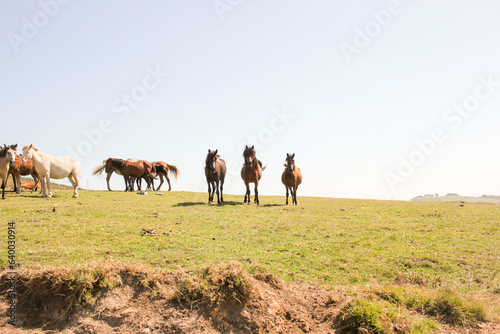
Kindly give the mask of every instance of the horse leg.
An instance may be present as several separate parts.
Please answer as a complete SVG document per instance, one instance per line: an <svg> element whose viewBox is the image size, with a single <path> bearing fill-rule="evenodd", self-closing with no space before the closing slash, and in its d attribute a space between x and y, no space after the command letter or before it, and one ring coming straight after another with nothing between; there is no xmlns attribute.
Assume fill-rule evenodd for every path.
<svg viewBox="0 0 500 334"><path fill-rule="evenodd" d="M41 191L40 189L40 191L42 195L41 196L42 198L46 197L45 180L45 176L41 175L43 176L40 176Z"/></svg>
<svg viewBox="0 0 500 334"><path fill-rule="evenodd" d="M211 184L209 180L207 180L208 190L208 204L212 203L211 202Z"/></svg>
<svg viewBox="0 0 500 334"><path fill-rule="evenodd" d="M171 191L171 185L170 180L168 176L168 174L166 174L165 177L169 186L169 190L167 191Z"/></svg>
<svg viewBox="0 0 500 334"><path fill-rule="evenodd" d="M164 183L163 176L162 174L159 174L160 179L160 183L156 190L157 191L159 191L163 183Z"/></svg>
<svg viewBox="0 0 500 334"><path fill-rule="evenodd" d="M49 198L53 197L52 196L51 188L50 175L47 175L46 177L46 181L48 189L48 192L47 197Z"/></svg>
<svg viewBox="0 0 500 334"><path fill-rule="evenodd" d="M5 178L3 178L2 181L2 199L5 199L5 188L7 179Z"/></svg>
<svg viewBox="0 0 500 334"><path fill-rule="evenodd" d="M112 191L110 187L110 186L109 182L112 174L112 172L108 173L107 174L107 179L106 177L108 191Z"/></svg>
<svg viewBox="0 0 500 334"><path fill-rule="evenodd" d="M288 186L284 186L286 187L286 205L290 204L288 203L289 191L289 187Z"/></svg>
<svg viewBox="0 0 500 334"><path fill-rule="evenodd" d="M244 203L247 203L247 198L248 200L248 204L250 204L250 192L249 183L245 183L246 187L245 197L244 199Z"/></svg>
<svg viewBox="0 0 500 334"><path fill-rule="evenodd" d="M131 177L129 179L129 191L134 191L134 183L136 179L137 178Z"/></svg>
<svg viewBox="0 0 500 334"><path fill-rule="evenodd" d="M73 174L68 175L68 178L72 184L74 188L74 193L73 198L77 198L78 197L78 193L77 189L78 185L78 180L76 175L72 173Z"/></svg>
<svg viewBox="0 0 500 334"><path fill-rule="evenodd" d="M136 183L139 191L143 189L141 189L142 187L142 178L140 177L138 178L137 178L134 180Z"/></svg>
<svg viewBox="0 0 500 334"><path fill-rule="evenodd" d="M34 180L34 187L33 187L31 192L35 191L36 189L37 191L38 181L39 183L39 178L38 174L34 173L31 174L31 175Z"/></svg>
<svg viewBox="0 0 500 334"><path fill-rule="evenodd" d="M224 179L221 179L220 184L220 190L221 202L224 202L223 197L223 189Z"/></svg>
<svg viewBox="0 0 500 334"><path fill-rule="evenodd" d="M261 204L259 203L258 194L258 185L259 184L255 183L255 190L254 188L255 193L255 197L254 201L257 205Z"/></svg>
<svg viewBox="0 0 500 334"><path fill-rule="evenodd" d="M293 190L294 192L294 204L295 206L299 205L297 203L297 186L295 186Z"/></svg>
<svg viewBox="0 0 500 334"><path fill-rule="evenodd" d="M125 190L123 191L128 191L129 187L128 180L125 176L123 176L125 184Z"/></svg>
<svg viewBox="0 0 500 334"><path fill-rule="evenodd" d="M219 181L218 178L215 182L217 197L218 195L218 204L221 204L220 198L219 185Z"/></svg>

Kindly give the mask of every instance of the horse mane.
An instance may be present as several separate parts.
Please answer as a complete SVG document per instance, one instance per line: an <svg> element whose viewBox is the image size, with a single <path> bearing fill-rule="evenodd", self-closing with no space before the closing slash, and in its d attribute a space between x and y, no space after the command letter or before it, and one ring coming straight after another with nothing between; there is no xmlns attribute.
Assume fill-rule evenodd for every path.
<svg viewBox="0 0 500 334"><path fill-rule="evenodd" d="M31 148L35 151L39 151L39 148L36 146L32 144L33 145L27 145L23 146L23 150L22 148L23 151L31 146Z"/></svg>
<svg viewBox="0 0 500 334"><path fill-rule="evenodd" d="M109 159L111 159L111 163L113 168L122 168L124 163L124 160L123 159L111 158Z"/></svg>
<svg viewBox="0 0 500 334"><path fill-rule="evenodd" d="M8 147L2 147L0 150L0 157L5 157L7 152Z"/></svg>

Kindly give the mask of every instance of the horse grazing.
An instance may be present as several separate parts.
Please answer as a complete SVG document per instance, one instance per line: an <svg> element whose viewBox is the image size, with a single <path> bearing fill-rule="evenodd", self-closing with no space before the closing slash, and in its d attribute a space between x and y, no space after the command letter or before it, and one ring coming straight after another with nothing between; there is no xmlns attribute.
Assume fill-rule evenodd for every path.
<svg viewBox="0 0 500 334"><path fill-rule="evenodd" d="M80 170L80 162L71 157L55 157L38 150L40 149L32 144L30 145L25 145L22 150L23 162L30 160L32 160L36 170L39 174L42 191L42 197L46 197L51 198L52 196L50 179L62 179L67 177L73 186L74 190L73 198L78 198L78 184L79 186L78 178ZM46 184L48 188L48 192L47 194Z"/></svg>
<svg viewBox="0 0 500 334"><path fill-rule="evenodd" d="M223 201L223 186L226 173L226 164L224 160L220 158L218 154L218 150L213 151L209 149L208 152L205 163L205 174L207 179L209 200L208 201L209 204L213 202L214 192L216 192L218 197L218 205L225 201ZM219 187L220 189L220 199L219 196Z"/></svg>
<svg viewBox="0 0 500 334"><path fill-rule="evenodd" d="M164 182L164 176L168 182L169 190L167 191L171 191L171 187L170 180L168 176L169 172L173 174L175 178L176 179L177 179L179 174L179 170L176 166L168 164L162 161L155 161L157 162L152 162L153 165L156 169L156 173L160 178L160 184L156 189L156 191L159 191L161 187ZM152 180L153 191L154 189L154 181Z"/></svg>
<svg viewBox="0 0 500 334"><path fill-rule="evenodd" d="M156 172L151 163L143 160L132 160L134 159L126 160L113 158L109 158L104 160L102 164L94 169L93 175L101 174L105 170L107 174L107 182L108 190L111 191L109 180L113 172L123 176L125 181L125 191L134 191L134 186L133 184L136 178L140 178L144 177L146 179L148 190L151 186L150 177L156 177Z"/></svg>
<svg viewBox="0 0 500 334"><path fill-rule="evenodd" d="M293 204L297 206L297 187L301 184L302 180L302 176L301 172L299 168L295 166L295 153L291 154L287 154L285 166L286 167L282 174L282 182L286 188L286 205L288 205L288 201L289 191L290 189Z"/></svg>
<svg viewBox="0 0 500 334"><path fill-rule="evenodd" d="M241 171L241 176L246 186L246 192L244 202L250 204L250 194L251 194L249 186L250 182L255 184L255 197L254 202L259 205L258 192L258 183L262 176L262 171L266 168L262 166L262 162L256 158L256 152L253 145L251 148L247 145L243 153L244 159L244 164Z"/></svg>
<svg viewBox="0 0 500 334"><path fill-rule="evenodd" d="M34 181L34 186L31 188L32 192L37 189L38 182L39 180L39 176L31 160L29 160L23 163L23 159L21 155L16 155L15 163L11 164L8 174L12 175L14 186L14 191L18 194L20 194L23 187L21 187L21 176L31 175Z"/></svg>
<svg viewBox="0 0 500 334"><path fill-rule="evenodd" d="M15 164L17 144L8 146L4 144L4 145L0 150L0 176L2 180L2 199L5 199L5 189L7 181L8 173L9 169L11 165Z"/></svg>

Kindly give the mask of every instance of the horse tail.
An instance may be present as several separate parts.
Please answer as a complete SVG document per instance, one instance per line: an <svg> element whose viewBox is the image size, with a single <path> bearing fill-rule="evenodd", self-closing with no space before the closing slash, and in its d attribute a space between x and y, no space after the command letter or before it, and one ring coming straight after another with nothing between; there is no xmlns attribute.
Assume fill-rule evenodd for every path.
<svg viewBox="0 0 500 334"><path fill-rule="evenodd" d="M265 166L263 166L263 164L259 159L258 162L263 172L267 167L267 165Z"/></svg>
<svg viewBox="0 0 500 334"><path fill-rule="evenodd" d="M102 174L102 173L106 166L106 161L104 161L101 165L97 166L93 171L92 175L98 175Z"/></svg>
<svg viewBox="0 0 500 334"><path fill-rule="evenodd" d="M168 168L168 171L172 173L176 179L176 181L179 175L179 170L176 166L172 165L166 164Z"/></svg>

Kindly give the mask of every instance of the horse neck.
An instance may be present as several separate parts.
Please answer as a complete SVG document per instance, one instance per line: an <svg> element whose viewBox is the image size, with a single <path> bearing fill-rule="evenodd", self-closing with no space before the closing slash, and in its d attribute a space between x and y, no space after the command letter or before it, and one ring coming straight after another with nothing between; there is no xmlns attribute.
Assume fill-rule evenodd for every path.
<svg viewBox="0 0 500 334"><path fill-rule="evenodd" d="M46 155L42 152L38 150L39 151L32 149L32 155L31 160L34 162L40 162Z"/></svg>

